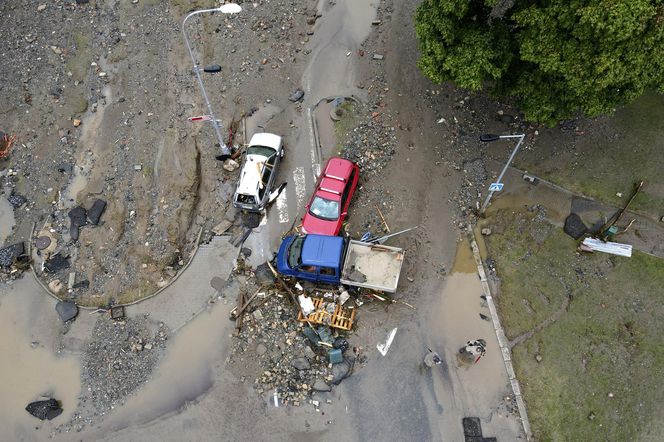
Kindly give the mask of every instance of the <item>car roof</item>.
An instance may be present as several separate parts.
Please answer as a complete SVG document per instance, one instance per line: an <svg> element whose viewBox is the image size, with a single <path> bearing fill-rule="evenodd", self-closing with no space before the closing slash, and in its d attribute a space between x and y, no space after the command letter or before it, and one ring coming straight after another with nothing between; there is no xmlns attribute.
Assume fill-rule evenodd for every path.
<svg viewBox="0 0 664 442"><path fill-rule="evenodd" d="M344 244L343 238L339 236L333 236L309 234L305 240L302 251L302 261L304 265L313 265L323 267L337 267L340 263L340 259Z"/></svg>
<svg viewBox="0 0 664 442"><path fill-rule="evenodd" d="M247 195L257 196L260 183L261 183L261 173L267 157L260 155L247 155L246 160L242 168L236 193Z"/></svg>
<svg viewBox="0 0 664 442"><path fill-rule="evenodd" d="M274 134L268 133L257 133L252 136L248 146L264 146L269 147L273 149L278 150L281 144L282 137Z"/></svg>
<svg viewBox="0 0 664 442"><path fill-rule="evenodd" d="M355 164L350 161L339 157L333 157L328 160L325 168L322 173L322 177L316 194L323 193L326 198L336 200L340 200L342 194Z"/></svg>
<svg viewBox="0 0 664 442"><path fill-rule="evenodd" d="M329 159L323 172L323 174L347 180L350 175L352 170L355 164L349 160L339 157L333 157Z"/></svg>

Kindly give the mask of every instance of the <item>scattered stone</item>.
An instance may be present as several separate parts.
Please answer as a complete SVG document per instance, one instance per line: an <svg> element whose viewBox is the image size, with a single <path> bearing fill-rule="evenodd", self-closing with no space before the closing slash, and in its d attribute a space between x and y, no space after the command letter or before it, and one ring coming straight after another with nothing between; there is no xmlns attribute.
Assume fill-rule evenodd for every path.
<svg viewBox="0 0 664 442"><path fill-rule="evenodd" d="M302 89L298 88L289 96L288 100L292 102L297 102L301 100L304 96L305 93L304 92Z"/></svg>
<svg viewBox="0 0 664 442"><path fill-rule="evenodd" d="M73 287L73 289L85 289L89 288L89 280L86 279L74 284Z"/></svg>
<svg viewBox="0 0 664 442"><path fill-rule="evenodd" d="M257 320L255 321L260 321L263 319L263 315L260 309L256 309L252 314L252 316Z"/></svg>
<svg viewBox="0 0 664 442"><path fill-rule="evenodd" d="M225 171L232 172L238 169L239 167L239 163L231 159L226 159L222 167Z"/></svg>
<svg viewBox="0 0 664 442"><path fill-rule="evenodd" d="M535 357L536 362L540 363L543 359L541 355L540 354L536 354Z"/></svg>
<svg viewBox="0 0 664 442"><path fill-rule="evenodd" d="M332 387L320 379L316 379L316 380L311 388L315 391L324 392L328 392L332 390Z"/></svg>
<svg viewBox="0 0 664 442"><path fill-rule="evenodd" d="M374 54L373 57L374 60L382 60L384 59L384 55L380 54Z"/></svg>
<svg viewBox="0 0 664 442"><path fill-rule="evenodd" d="M311 368L311 366L309 362L306 358L302 357L303 358L298 358L294 359L291 363L292 366L298 370L307 370Z"/></svg>
<svg viewBox="0 0 664 442"><path fill-rule="evenodd" d="M56 305L56 311L60 317L63 322L69 321L75 318L78 314L78 307L75 302L69 301L59 301Z"/></svg>
<svg viewBox="0 0 664 442"><path fill-rule="evenodd" d="M346 358L340 363L334 364L332 367L332 384L337 385L350 375L355 361L351 358Z"/></svg>
<svg viewBox="0 0 664 442"><path fill-rule="evenodd" d="M258 266L255 271L255 275L259 284L264 285L271 284L275 282L275 277L273 273L269 267L267 263L265 263Z"/></svg>
<svg viewBox="0 0 664 442"><path fill-rule="evenodd" d="M87 213L87 217L90 222L90 224L94 225L98 225L101 217L103 214L107 205L106 201L100 199L96 199L90 209Z"/></svg>
<svg viewBox="0 0 664 442"><path fill-rule="evenodd" d="M59 402L55 399L51 398L46 400L32 402L26 406L26 410L32 415L36 417L41 420L51 420L60 415L63 411Z"/></svg>
<svg viewBox="0 0 664 442"><path fill-rule="evenodd" d="M487 236L491 235L492 232L490 228L482 228L481 230L481 234L485 236Z"/></svg>
<svg viewBox="0 0 664 442"><path fill-rule="evenodd" d="M79 119L73 119L73 122L72 123L74 127L77 127L81 125L82 123L83 122Z"/></svg>
<svg viewBox="0 0 664 442"><path fill-rule="evenodd" d="M252 249L246 247L242 247L241 250L242 255L246 258L250 257L252 253Z"/></svg>
<svg viewBox="0 0 664 442"><path fill-rule="evenodd" d="M42 4L38 6L37 11L41 12L42 11L46 9L47 5L46 4Z"/></svg>
<svg viewBox="0 0 664 442"><path fill-rule="evenodd" d="M68 215L71 221L72 226L80 227L86 225L87 221L87 212L82 206L77 206L70 210Z"/></svg>
<svg viewBox="0 0 664 442"><path fill-rule="evenodd" d="M265 354L267 351L267 350L266 346L261 343L259 343L256 348L256 353L261 356Z"/></svg>
<svg viewBox="0 0 664 442"><path fill-rule="evenodd" d="M59 271L70 267L69 257L64 257L60 252L49 259L45 261L44 270L50 273L55 273Z"/></svg>
<svg viewBox="0 0 664 442"><path fill-rule="evenodd" d="M52 293L57 294L61 293L63 289L63 285L59 279L55 279L48 284L49 289Z"/></svg>
<svg viewBox="0 0 664 442"><path fill-rule="evenodd" d="M136 171L140 171L142 170L142 166L141 164L138 164L134 165L134 170Z"/></svg>
<svg viewBox="0 0 664 442"><path fill-rule="evenodd" d="M67 288L69 290L73 289L73 287L75 283L75 279L76 273L74 272L70 272L69 275Z"/></svg>
<svg viewBox="0 0 664 442"><path fill-rule="evenodd" d="M24 243L20 242L10 246L0 249L0 267L10 267L17 259L25 254L25 250Z"/></svg>

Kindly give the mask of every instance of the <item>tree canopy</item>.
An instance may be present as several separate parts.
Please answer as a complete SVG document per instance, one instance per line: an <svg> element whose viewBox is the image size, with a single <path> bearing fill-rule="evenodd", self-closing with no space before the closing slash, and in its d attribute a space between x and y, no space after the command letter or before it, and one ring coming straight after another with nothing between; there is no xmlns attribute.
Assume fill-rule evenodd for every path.
<svg viewBox="0 0 664 442"><path fill-rule="evenodd" d="M552 124L580 113L591 116L609 113L617 106L631 102L651 88L664 93L664 0L424 0L416 11L415 20L420 50L419 68L433 81L439 83L450 81L461 87L473 90L485 90L494 95L514 98L528 120Z"/></svg>

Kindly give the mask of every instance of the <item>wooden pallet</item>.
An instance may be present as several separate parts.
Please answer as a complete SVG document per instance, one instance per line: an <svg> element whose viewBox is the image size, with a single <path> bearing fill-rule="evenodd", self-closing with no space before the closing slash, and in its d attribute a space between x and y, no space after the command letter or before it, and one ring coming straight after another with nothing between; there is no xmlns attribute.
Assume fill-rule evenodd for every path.
<svg viewBox="0 0 664 442"><path fill-rule="evenodd" d="M315 309L306 319L300 310L298 317L298 321L303 322L307 321L313 324L324 324L334 328L338 328L344 330L351 330L355 316L355 309L347 309L338 304L335 307L334 313L330 314L323 306L324 302L325 302L323 298L314 298L312 299Z"/></svg>

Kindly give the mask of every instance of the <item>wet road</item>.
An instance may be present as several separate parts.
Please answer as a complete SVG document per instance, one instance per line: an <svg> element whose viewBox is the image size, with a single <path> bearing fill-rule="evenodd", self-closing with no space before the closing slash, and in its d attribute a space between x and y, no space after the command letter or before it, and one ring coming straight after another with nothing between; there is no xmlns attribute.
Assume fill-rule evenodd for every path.
<svg viewBox="0 0 664 442"><path fill-rule="evenodd" d="M285 190L268 210L266 216L246 241L244 246L252 249L250 264L257 266L270 259L279 246L281 235L294 224L299 224L306 204L314 186L322 164L334 153L332 142L325 143L320 149L317 143L318 132L331 132L332 122L325 113L314 122L317 106L326 98L342 96L366 97L366 92L356 87L357 57L348 57L348 53L355 54L371 30L371 22L375 19L377 1L371 0L339 0L331 9L323 11L327 3L321 0L318 5L319 11L324 16L317 22L316 30L310 42L311 53L300 83L305 93L302 105L303 112L297 112L292 105L284 109L268 104L247 119L247 139L258 130L273 131L284 136L286 151L277 183L288 182Z"/></svg>

